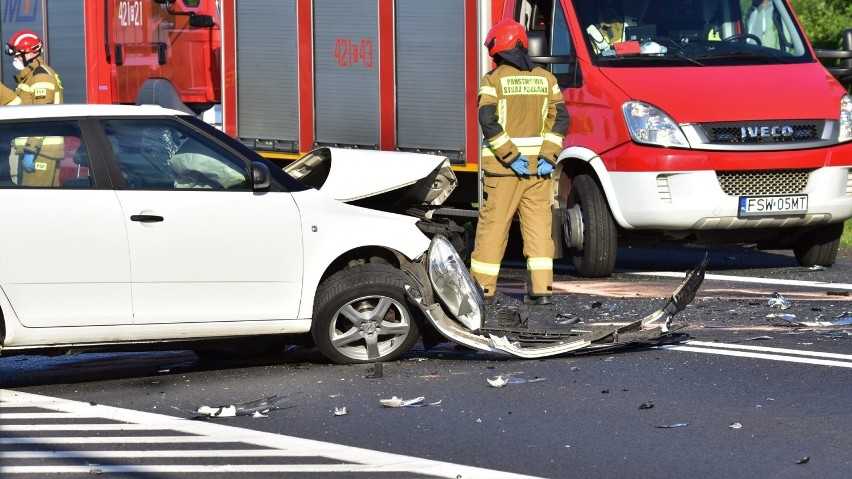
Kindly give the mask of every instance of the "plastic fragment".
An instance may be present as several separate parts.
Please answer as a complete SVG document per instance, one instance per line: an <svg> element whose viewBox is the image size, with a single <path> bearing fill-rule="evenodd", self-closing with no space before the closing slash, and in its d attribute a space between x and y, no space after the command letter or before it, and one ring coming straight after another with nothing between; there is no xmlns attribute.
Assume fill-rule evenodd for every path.
<svg viewBox="0 0 852 479"><path fill-rule="evenodd" d="M689 423L674 423L672 424L656 426L654 427L659 428L678 428L685 427L689 425Z"/></svg>
<svg viewBox="0 0 852 479"><path fill-rule="evenodd" d="M236 407L232 405L230 406L225 406L215 407L203 406L197 409L196 413L209 417L236 417Z"/></svg>
<svg viewBox="0 0 852 479"><path fill-rule="evenodd" d="M209 407L211 406L201 406L196 410L191 412L196 416L214 418L244 416L261 417L257 413L265 414L274 409L281 409L280 404L288 398L274 395L269 397L237 404Z"/></svg>
<svg viewBox="0 0 852 479"><path fill-rule="evenodd" d="M380 402L383 407L393 408L408 407L415 407L436 406L441 404L442 400L424 404L425 397L419 397L407 400L404 400L398 397L394 396L390 399L381 399Z"/></svg>
<svg viewBox="0 0 852 479"><path fill-rule="evenodd" d="M653 401L647 401L649 402L642 403L639 407L640 410L646 409L650 409L654 407L654 405Z"/></svg>
<svg viewBox="0 0 852 479"><path fill-rule="evenodd" d="M254 418L266 418L270 417L264 413L269 411L267 411L263 412L259 411L255 411L252 415L251 417Z"/></svg>
<svg viewBox="0 0 852 479"><path fill-rule="evenodd" d="M495 387L496 388L505 386L505 385L509 382L500 375L497 376L497 377L493 379L487 378L487 380L491 387Z"/></svg>
<svg viewBox="0 0 852 479"><path fill-rule="evenodd" d="M740 429L742 428L742 424L738 422L736 422L729 425L729 428L736 429Z"/></svg>
<svg viewBox="0 0 852 479"><path fill-rule="evenodd" d="M545 378L536 377L532 379L528 379L511 376L506 376L505 379L502 375L498 375L497 377L493 379L487 378L488 383L493 387L502 387L508 384L518 384L538 382L544 381L547 379Z"/></svg>
<svg viewBox="0 0 852 479"><path fill-rule="evenodd" d="M806 456L802 458L797 460L795 463L796 464L806 464L809 462L810 458L809 456Z"/></svg>
<svg viewBox="0 0 852 479"><path fill-rule="evenodd" d="M767 303L768 307L779 308L783 310L790 308L788 300L779 293L775 292L771 294L770 298Z"/></svg>
<svg viewBox="0 0 852 479"><path fill-rule="evenodd" d="M347 407L340 407L342 408L335 407L334 410L334 416L341 416L346 415L348 414Z"/></svg>

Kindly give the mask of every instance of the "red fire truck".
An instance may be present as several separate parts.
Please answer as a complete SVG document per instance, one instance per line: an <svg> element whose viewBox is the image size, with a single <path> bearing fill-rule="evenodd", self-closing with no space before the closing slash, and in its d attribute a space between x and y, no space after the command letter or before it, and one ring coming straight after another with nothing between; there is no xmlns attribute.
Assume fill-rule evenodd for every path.
<svg viewBox="0 0 852 479"><path fill-rule="evenodd" d="M217 3L207 0L67 0L49 2L45 0L0 0L0 33L5 43L17 30L28 29L38 32L45 44L47 62L58 71L63 82L65 103L157 103L176 109L198 113L206 111L220 102L221 69L219 55L221 38ZM4 84L12 86L14 72L10 62L3 62L2 75Z"/></svg>
<svg viewBox="0 0 852 479"><path fill-rule="evenodd" d="M201 111L221 97L224 130L271 159L290 159L318 146L430 152L451 158L461 182L444 214L475 216L480 199L480 139L476 108L479 80L493 65L481 43L487 31L500 18L516 19L528 30L530 55L558 77L572 121L556 171L553 208L557 254L571 259L581 276L606 276L613 272L618 245L651 241L751 243L766 249L792 249L802 265L831 265L835 260L844 221L852 216L852 99L818 61L787 1L754 2L746 0L223 0L69 1L51 3L48 9L88 8L76 12L86 33L85 62L64 66L57 57L58 22L47 23L48 57L70 87L76 67L88 93L81 101L156 102ZM4 37L8 37L6 6L40 3L21 0L2 0ZM61 39L63 45L80 49L79 36ZM100 59L108 63L102 75L95 66ZM199 48L177 59L182 48ZM142 84L151 95L139 98Z"/></svg>

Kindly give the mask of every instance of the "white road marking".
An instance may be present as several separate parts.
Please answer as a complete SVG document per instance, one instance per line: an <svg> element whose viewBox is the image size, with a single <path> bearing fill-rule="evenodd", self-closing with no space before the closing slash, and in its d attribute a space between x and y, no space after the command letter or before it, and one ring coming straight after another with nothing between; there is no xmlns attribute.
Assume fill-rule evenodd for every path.
<svg viewBox="0 0 852 479"><path fill-rule="evenodd" d="M230 472L245 473L321 473L325 475L336 473L356 474L361 473L414 473L429 477L455 478L514 479L533 478L528 476L449 463L240 428L217 423L205 422L27 393L0 388L0 432L11 431L5 418L12 417L35 420L37 413L25 417L4 413L3 408L39 408L51 411L40 417L45 420L56 420L56 412L63 413L66 419L90 418L95 417L128 425L142 425L154 430L175 433L175 435L114 437L54 437L48 436L0 437L0 445L35 445L90 444L94 446L118 443L176 443L191 444L221 442L245 444L261 448L254 455L249 449L219 450L197 455L195 451L143 451L79 450L67 451L52 447L48 454L34 450L0 452L0 459L16 458L16 464L7 466L7 461L0 461L3 478L13 474L67 474L130 473L145 474ZM82 464L87 458L98 459L190 457L195 459L206 457L289 457L324 458L339 461L344 464L255 464L233 465L187 464L159 464L131 465L113 464L83 465L21 465L22 460L52 457L79 459Z"/></svg>
<svg viewBox="0 0 852 479"><path fill-rule="evenodd" d="M681 345L660 346L661 349L712 354L727 356L752 358L835 367L852 368L852 355L830 353L755 346L748 345L692 341L688 341ZM834 358L832 359L819 359L821 358Z"/></svg>
<svg viewBox="0 0 852 479"><path fill-rule="evenodd" d="M823 288L847 290L852 290L852 284L842 283L833 283L818 281L788 280L727 275L711 274L705 274L705 280L712 280L734 282L751 283L771 285L796 286L803 287ZM624 274L642 276L665 277L682 279L685 273L671 272L628 272Z"/></svg>

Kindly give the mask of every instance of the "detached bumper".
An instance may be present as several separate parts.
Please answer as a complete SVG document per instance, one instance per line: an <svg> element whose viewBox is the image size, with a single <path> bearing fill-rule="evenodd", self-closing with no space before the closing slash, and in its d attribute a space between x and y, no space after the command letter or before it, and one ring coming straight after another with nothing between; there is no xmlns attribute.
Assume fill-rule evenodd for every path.
<svg viewBox="0 0 852 479"><path fill-rule="evenodd" d="M606 327L592 331L552 330L529 329L520 318L516 323L492 328L487 327L471 330L449 317L440 304L431 300L432 295L408 290L409 299L419 307L437 331L447 339L456 343L476 350L530 359L559 356L568 353L593 352L621 347L671 344L688 340L688 335L673 332L671 321L674 316L685 308L694 298L703 281L707 258L690 272L660 308L641 319L622 327Z"/></svg>

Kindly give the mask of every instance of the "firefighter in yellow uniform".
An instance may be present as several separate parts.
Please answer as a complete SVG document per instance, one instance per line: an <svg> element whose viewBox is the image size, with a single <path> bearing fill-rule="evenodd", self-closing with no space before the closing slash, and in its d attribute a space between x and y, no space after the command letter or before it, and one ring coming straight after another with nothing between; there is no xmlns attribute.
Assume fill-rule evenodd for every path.
<svg viewBox="0 0 852 479"><path fill-rule="evenodd" d="M487 36L485 44L497 67L483 77L479 91L478 116L485 140L482 155L484 201L480 208L474 249L471 259L471 274L482 288L486 303L493 301L501 264L507 243L511 223L516 212L519 216L528 273L525 304L550 304L552 295L554 247L551 236L553 190L551 176L568 129L569 117L556 78L549 72L533 64L527 52L528 42L525 30L519 23L509 20L501 20L492 27Z"/></svg>
<svg viewBox="0 0 852 479"><path fill-rule="evenodd" d="M22 30L15 34L6 45L6 54L13 58L13 64L20 73L14 78L18 84L15 92L20 99L20 104L59 104L63 102L61 80L58 74L42 60L43 44L40 38L34 31ZM20 180L19 184L25 186L59 186L60 163L65 157L63 137L29 137L23 145L16 144L21 161L19 172Z"/></svg>
<svg viewBox="0 0 852 479"><path fill-rule="evenodd" d="M21 104L21 99L15 92L4 85L0 84L0 106L10 106L17 105Z"/></svg>

